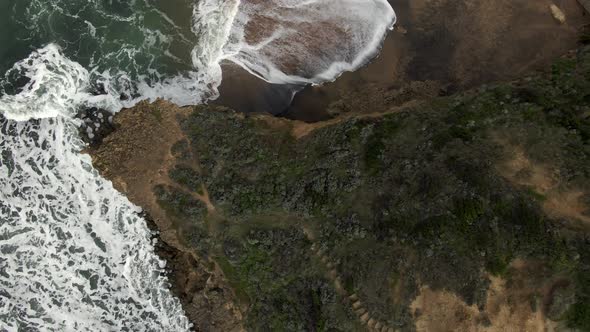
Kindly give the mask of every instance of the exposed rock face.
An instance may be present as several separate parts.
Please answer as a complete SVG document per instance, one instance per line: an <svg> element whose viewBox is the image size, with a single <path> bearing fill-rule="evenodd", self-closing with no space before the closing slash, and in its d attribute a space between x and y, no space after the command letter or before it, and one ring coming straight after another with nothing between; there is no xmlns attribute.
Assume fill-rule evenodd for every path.
<svg viewBox="0 0 590 332"><path fill-rule="evenodd" d="M105 137L109 135L114 130L113 121L113 114L107 111L95 108L86 109L78 113L76 117L82 120L79 130L80 136L84 142L90 145L91 147L99 145Z"/></svg>
<svg viewBox="0 0 590 332"><path fill-rule="evenodd" d="M324 123L308 124L262 115L245 115L214 106L179 108L161 101L124 111L115 117L116 130L92 154L97 168L155 220L163 238L174 250L161 249L172 270L171 282L198 331L264 330L290 331L430 330L444 322L443 330L499 331L573 327L590 330L590 246L589 242L590 144L590 49L557 61L549 73L421 103L409 103L380 114L343 116Z"/></svg>

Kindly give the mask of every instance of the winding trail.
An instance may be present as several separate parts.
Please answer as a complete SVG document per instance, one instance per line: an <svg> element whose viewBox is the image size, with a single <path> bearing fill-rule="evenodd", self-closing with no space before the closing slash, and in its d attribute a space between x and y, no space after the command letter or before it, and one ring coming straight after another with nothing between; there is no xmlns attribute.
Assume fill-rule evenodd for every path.
<svg viewBox="0 0 590 332"><path fill-rule="evenodd" d="M327 277L333 282L336 292L345 299L345 303L350 306L352 310L357 316L361 324L366 327L369 331L384 332L395 332L399 331L393 327L389 326L384 322L379 320L370 312L359 298L359 296L355 293L350 294L343 286L342 279L336 268L336 266L330 258L327 252L317 248L319 247L318 242L312 232L308 228L304 226L303 229L307 238L312 244L310 248L311 251L314 255L323 265L328 270Z"/></svg>

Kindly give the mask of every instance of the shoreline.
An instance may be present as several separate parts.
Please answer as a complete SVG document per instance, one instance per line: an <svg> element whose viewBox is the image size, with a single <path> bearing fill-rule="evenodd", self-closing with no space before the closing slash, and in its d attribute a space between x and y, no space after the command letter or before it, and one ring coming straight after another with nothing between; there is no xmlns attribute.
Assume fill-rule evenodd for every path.
<svg viewBox="0 0 590 332"><path fill-rule="evenodd" d="M134 85L130 80L110 86L139 93L108 93L108 98L86 95L87 70L49 45L48 57L32 55L7 72L7 80L25 75L35 87L7 93L5 112L16 119L6 121L0 163L7 167L7 263L2 280L7 286L10 324L85 325L157 326L169 324L196 331L434 331L442 325L453 330L557 330L568 327L590 330L590 128L590 17L577 0L390 0L399 16L395 29L384 36L378 55L359 68L320 85L269 84L234 63L224 62L212 72L183 75L183 83L159 85L160 73ZM314 34L302 24L299 38L287 39L272 56L286 72L316 72L318 63L341 69L329 54L341 54L350 23L338 21L334 33ZM143 63L132 59L157 57L167 32L141 43L152 29L131 23L130 48L155 51L127 53L137 69ZM176 30L175 21L157 10L144 16L139 9L130 11L155 27L159 12ZM112 113L95 107L81 110L71 105L106 104L114 99ZM164 96L182 104L203 104L182 107L161 99L134 103L145 96ZM208 82L205 95L212 99L219 83L219 99L202 103L201 82ZM106 94L110 85L92 82L90 94ZM183 61L170 53L170 63L154 60L159 70ZM21 123L30 112L53 118ZM196 56L210 49L187 41ZM73 287L42 288L51 279ZM256 18L254 28L264 33L267 20ZM197 18L184 22L198 36ZM106 27L100 45L115 36ZM192 13L172 4L186 18ZM28 303L40 293L45 301ZM152 271L155 282L141 276ZM22 230L33 235L17 240ZM86 21L94 38L96 27ZM59 253L46 261L47 252Z"/></svg>
<svg viewBox="0 0 590 332"><path fill-rule="evenodd" d="M386 38L382 54L358 71L344 74L335 81L318 87L308 87L290 99L293 87L269 84L236 67L224 65L224 73L230 76L220 88L221 99L210 104L226 106L244 113L271 113L278 108L287 107L281 115L290 120L300 120L308 122L320 122L348 115L361 115L371 113L383 113L395 107L414 100L426 100L441 95L451 94L456 90L464 91L474 86L499 80L505 81L522 75L522 71L514 71L514 68L526 68L526 73L553 60L558 53L577 42L577 32L573 33L563 26L546 25L547 32L557 28L566 38L558 46L545 52L531 63L522 64L524 60L515 61L507 65L502 75L494 72L494 66L485 69L483 75L470 73L454 76L452 70L445 68L440 72L428 74L417 72L411 67L412 61L417 61L415 53L410 61L403 58L416 51L411 44L419 40L405 37L420 28L413 26L400 26ZM210 280L212 275L218 282L213 288L216 294L222 288L221 305L213 310L205 305L192 313L185 309L193 322L206 323L202 315L208 312L222 312L210 328L219 328L224 322L232 326L227 331L243 330L241 312L235 293L225 279L207 266L207 259L200 261L181 249L182 245L170 239L178 239L178 234L173 228L184 227L167 225L157 221L165 216L161 215L146 219L147 223L158 228L161 245L155 249L162 259L166 260L173 292L178 296L185 308L194 306L189 289L199 288L206 289L208 283L202 284L203 279ZM129 191L133 184L116 178L119 171L112 170L113 175L103 174L105 178L112 180L116 188L129 196ZM166 128L162 123L158 124L152 119L146 120L150 115L143 114L142 125L152 129L159 126ZM185 274L189 275L200 274L199 281L182 280ZM384 67L395 70L401 76L391 79ZM135 181L140 181L141 174L130 176ZM510 51L517 52L523 46L518 44ZM134 203L144 208L150 204L142 204L133 199ZM487 54L490 49L482 49L480 54ZM136 194L142 191L143 185L136 188ZM187 263L194 271L183 269ZM138 105L133 109L140 109L148 105ZM232 309L228 312L223 307L228 305ZM482 61L476 58L474 62Z"/></svg>
<svg viewBox="0 0 590 332"><path fill-rule="evenodd" d="M285 202L266 207L266 181L277 181L285 186L270 186L271 188L290 188L299 184L285 180L292 176L299 176L281 171L286 178L271 176L263 172L274 171L263 158L256 167L239 167L250 165L238 154L274 148L281 145L252 144L243 138L257 137L264 142L272 138L277 139L285 134L296 135L283 143L301 145L304 149L288 149L284 152L294 155L283 156L288 170L292 162L305 163L307 158L300 153L315 155L318 150L322 166L337 169L333 176L345 174L339 167L348 167L335 162L331 158L340 158L322 145L315 152L313 148L318 141L343 153L351 148L344 144L359 125L363 131L383 130L392 137L388 144L378 145L380 149L392 149L386 169L409 171L403 168L414 164L405 162L407 158L426 158L426 164L435 163L440 166L427 171L437 175L440 169L448 169L451 176L458 177L440 188L432 183L422 190L439 192L433 186L440 189L449 186L453 198L462 197L465 183L475 183L480 199L492 201L474 209L486 209L493 205L494 196L512 200L516 196L521 198L515 200L515 209L527 209L526 214L544 213L551 223L540 222L541 233L569 238L581 250L586 247L578 238L585 235L589 218L583 209L568 205L576 202L560 202L562 190L571 190L572 197L579 197L566 178L556 179L552 186L561 189L548 192L543 183L536 183L536 175L527 177L520 168L539 172L536 167L563 167L546 165L554 159L543 151L540 154L535 144L526 146L526 162L517 162L510 159L514 153L517 161L520 149L525 147L508 142L523 138L521 131L526 131L529 138L543 139L543 144L552 144L551 151L560 151L559 160L569 160L562 145L570 142L557 137L538 137L539 130L567 136L567 131L558 130L561 122L550 117L545 120L545 110L532 109L539 113L535 120L542 127L531 126L525 110L531 103L546 103L543 98L535 99L537 94L524 87L531 81L548 78L531 77L499 86L484 87L455 95L452 102L435 103L435 109L414 105L396 113L367 116L357 114L328 125L305 125L270 115L246 114L212 106L184 107L183 109L161 100L153 104L143 103L116 116L115 122L120 128L105 139L105 145L91 152L96 168L135 203L158 216L153 219L161 234L177 241L176 248L183 248L183 241L204 253L202 257L211 257L227 274L211 289L216 294L231 294L231 297L223 297L224 304L213 309L201 306L201 313L213 310L219 318L218 323L227 322L227 303L235 309L233 316L248 320L247 315L254 315L256 322L248 321L250 324L272 322L268 316L252 313L251 302L245 306L240 282L252 282L259 287L257 279L237 280L236 269L240 262L241 246L266 245L273 238L263 237L254 241L249 237L267 233L268 227L278 234L285 233L297 245L283 243L282 237L273 249L265 249L272 253L270 266L259 267L257 264L251 268L256 272L271 268L286 269L290 264L277 264L272 258L283 247L289 256L278 255L288 260L300 256L307 271L304 280L311 278L316 281L302 284L314 290L318 283L330 288L327 305L347 313L343 317L334 314L330 324L349 323L348 313L358 322L351 326L385 327L415 325L419 330L428 330L439 322L434 317L445 315L447 322L458 329L480 326L494 326L500 331L511 324L528 324L531 321L548 327L559 327L565 324L560 318L574 303L559 301L573 292L571 285L577 282L574 275L565 275L559 270L553 270L547 256L527 257L526 248L515 251L514 255L497 262L494 255L500 254L485 246L470 257L471 244L467 254L459 252L454 255L468 255L461 260L466 270L457 274L450 273L458 261L445 255L450 250L456 250L452 241L438 238L438 245L427 237L425 244L416 246L416 241L422 241L420 231L403 228L387 233L387 225L380 223L364 231L377 237L371 243L378 246L360 256L376 265L382 259L393 260L394 274L398 280L394 288L395 299L374 295L382 294L371 281L352 287L348 283L351 273L358 279L362 275L372 280L373 273L363 272L360 276L352 272L362 263L341 252L349 249L331 235L343 233L355 237L354 227L351 231L336 218L336 229L323 234L324 227L333 227L331 220L307 219L296 216L310 213L311 209L296 207L309 201L307 195L300 196L301 202L294 205ZM210 284L211 276L200 286L185 280L209 262L208 258L176 262L174 258L178 252L192 252L181 249L171 254L165 246L159 250L167 261L173 261L166 268L174 270L170 282L182 285L173 291L179 295L184 307L193 308L195 297L208 298L203 294L207 288L202 286ZM249 185L260 186L261 208L269 209L271 215L261 214L251 227L250 218L243 204L251 204L248 199L245 203L240 195L251 192ZM307 169L301 185L305 189L305 180L314 184L323 184L324 178L314 173L317 170L315 157L307 161L309 165L298 166ZM447 155L453 160L458 148L467 150L468 156L476 156L459 162L458 165L448 165L431 155ZM175 177L171 175L178 165L188 166L196 156L200 165L194 171ZM376 191L380 195L354 196L369 200L371 207L382 203L381 194L389 191L388 185ZM456 126L463 126L464 117L473 117L476 126L485 126L475 131L457 131ZM484 107L487 103L498 104L501 99L510 110L486 109L485 113L471 111L475 106ZM354 204L343 202L347 209L382 217L380 207L368 211ZM512 236L512 232L519 232L515 237L523 241L537 242L519 228L494 236ZM244 172L240 178L247 183L225 182L223 174ZM492 217L492 225L510 227L512 222L522 222L520 213L512 217L499 215L496 217L513 218L507 223L497 223ZM505 139L494 138L486 133L487 124L493 126L493 131L506 136ZM397 254L380 258L378 248L385 246ZM371 182L372 178L381 179L373 173L378 169L372 169L364 180L372 187L380 184ZM496 193L490 198L487 190L492 190L478 179L484 178L493 183ZM530 295L542 294L535 309L530 306ZM496 309L508 310L515 313L509 317L496 316ZM474 228L468 228L482 236L490 231L473 226L473 220L468 221ZM405 122L409 126L392 127L396 122L416 116L414 120ZM238 323L233 328L222 328L220 324L211 327L223 331L241 330ZM220 169L209 164L207 155L220 161ZM516 134L503 127L503 122L516 125ZM146 132L158 131L164 133L162 138L149 136ZM192 233L191 229L201 224L205 233ZM204 323L203 316L196 315L191 319L194 323ZM458 318L452 308L460 308L466 317ZM469 207L460 207L458 218L472 218L461 210ZM447 210L455 205L452 200L441 205ZM540 76L571 77L548 72ZM320 321L317 315L311 315L310 320L315 325ZM571 61L576 58L571 51L563 61ZM463 109L455 106L458 99L467 104ZM383 171L382 176L392 176L391 181L399 181L396 176ZM381 269L374 270L377 276L388 278ZM440 199L449 199L449 193L443 189ZM393 301L395 310L379 301ZM398 316L401 307L414 310ZM530 190L545 197L537 202L537 196L531 196ZM406 148L406 143L395 141L407 139L414 147ZM424 126L429 128L426 132L434 131L434 136L424 135ZM200 198L206 197L212 208L204 205ZM450 274L441 281L439 273L447 271ZM395 200L401 212L406 205ZM301 132L296 125L302 125L310 128ZM420 196L411 198L428 205ZM382 163L381 159L368 159L372 163ZM364 147L357 152L367 157ZM354 246L349 253L359 256ZM525 287L511 286L511 283L528 285ZM300 303L307 310L318 310ZM416 163L414 171L424 169ZM279 197L295 197L291 195L276 194ZM338 204L333 213L344 208ZM452 237L469 241L470 237ZM246 260L250 272L251 257ZM407 197L404 192L391 194ZM530 87L545 86L544 84L531 84ZM435 141L438 148L426 143ZM261 176L252 176L252 173L262 172ZM453 225L455 219L444 219ZM448 150L444 153L440 149L445 145ZM477 214L498 213L496 210ZM245 236L244 243L235 241ZM184 131L177 131L180 122ZM491 116L490 119L480 119L481 116ZM524 190L523 183L532 188ZM182 269L188 265L195 270ZM276 210L284 209L285 216ZM523 205L521 199L531 203ZM478 173L467 176L465 172ZM453 304L447 311L445 305ZM456 118L451 114L462 113ZM590 54L587 46L584 54ZM195 183L203 184L195 189ZM470 274L464 279L463 272ZM234 313L241 312L246 318ZM475 171L481 167L485 172ZM384 135L377 132L369 135ZM398 163L390 168L389 163ZM552 240L547 244L552 249ZM482 275L482 270L491 271ZM501 121L492 120L500 116ZM452 232L456 227L449 225Z"/></svg>
<svg viewBox="0 0 590 332"><path fill-rule="evenodd" d="M227 106L241 112L263 112L309 122L323 121L348 111L337 108L343 103L353 105L357 112L373 113L388 110L392 101L399 105L410 99L421 99L449 93L499 81L508 81L547 66L554 59L576 47L579 27L590 22L590 17L576 0L559 0L558 4L566 16L566 22L561 24L553 18L549 7L550 1L532 2L525 0L499 0L492 7L482 2L467 7L464 2L445 0L438 1L434 7L425 0L390 1L398 17L395 29L386 36L380 52L373 60L354 72L345 72L334 81L317 86L295 87L269 84L233 64L224 64L223 69L224 76L220 88L220 98L210 104ZM302 88L291 101L292 91Z"/></svg>

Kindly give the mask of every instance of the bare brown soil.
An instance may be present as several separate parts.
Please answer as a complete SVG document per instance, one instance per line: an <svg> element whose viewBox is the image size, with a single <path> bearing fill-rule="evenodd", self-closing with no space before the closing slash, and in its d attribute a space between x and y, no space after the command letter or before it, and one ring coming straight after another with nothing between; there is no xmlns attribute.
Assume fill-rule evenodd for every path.
<svg viewBox="0 0 590 332"><path fill-rule="evenodd" d="M546 307L544 303L553 296L552 289L562 280L557 277L543 276L543 267L539 263L516 260L511 263L509 280L493 276L488 276L491 282L487 294L487 300L484 308L479 308L475 305L468 305L455 294L442 290L434 290L426 286L421 287L420 292L411 305L416 321L417 331L486 331L490 332L501 331L527 331L536 332L562 330L562 326L546 317Z"/></svg>
<svg viewBox="0 0 590 332"><path fill-rule="evenodd" d="M523 186L527 186L544 197L543 208L548 215L559 218L572 219L581 221L585 227L590 227L590 208L584 204L582 199L587 193L577 188L569 186L561 181L559 175L550 165L532 161L526 154L522 147L516 146L511 146L504 143L507 147L507 152L510 157L498 169L503 176L515 183Z"/></svg>
<svg viewBox="0 0 590 332"><path fill-rule="evenodd" d="M126 130L117 130L108 136L98 148L89 151L93 158L94 165L104 177L111 180L116 189L127 195L133 203L142 207L153 221L158 231L161 243L157 248L160 256L168 261L167 270L171 273L169 277L172 285L172 290L180 299L186 314L197 331L242 331L242 314L234 301L235 297L233 291L226 283L220 269L209 260L198 256L180 241L179 228L157 202L153 189L157 185L175 185L168 177L168 171L175 159L171 154L172 145L184 137L176 118L185 116L193 109L178 107L166 102L161 101L150 107L145 104L140 104L131 111L122 111L115 118L115 126ZM190 192L193 197L204 203L210 213L215 213L215 208L209 199L206 188L201 188L200 193ZM122 153L130 150L134 153ZM154 109L162 111L154 113Z"/></svg>

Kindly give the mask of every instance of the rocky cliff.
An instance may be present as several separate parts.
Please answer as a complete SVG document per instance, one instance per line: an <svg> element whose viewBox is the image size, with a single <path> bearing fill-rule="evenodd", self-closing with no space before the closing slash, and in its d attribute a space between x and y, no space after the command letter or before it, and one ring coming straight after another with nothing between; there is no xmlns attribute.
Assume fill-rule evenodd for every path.
<svg viewBox="0 0 590 332"><path fill-rule="evenodd" d="M325 122L310 124L257 114L241 114L221 107L203 106L180 108L162 101L123 111L114 118L115 131L90 150L96 167L135 203L143 207L160 232L160 252L169 262L171 284L198 331L354 331L366 329L381 331L485 330L489 331L590 328L590 49L586 48L557 61L548 71L510 83L493 85L447 97L438 97L390 107L385 113L353 112Z"/></svg>

